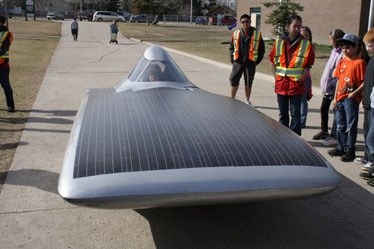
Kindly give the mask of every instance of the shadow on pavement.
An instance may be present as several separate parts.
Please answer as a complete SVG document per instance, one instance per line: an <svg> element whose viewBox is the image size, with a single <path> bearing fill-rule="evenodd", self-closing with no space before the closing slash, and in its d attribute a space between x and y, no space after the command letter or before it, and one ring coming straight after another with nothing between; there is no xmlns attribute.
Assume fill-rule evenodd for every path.
<svg viewBox="0 0 374 249"><path fill-rule="evenodd" d="M6 179L6 184L15 185L28 186L37 188L43 191L52 192L50 193L58 194L57 189L59 174L57 173L44 170L30 169L22 169L20 170L16 170L5 172L0 172L0 179Z"/></svg>
<svg viewBox="0 0 374 249"><path fill-rule="evenodd" d="M363 234L358 231L373 231L374 225L374 199L372 194L353 182L344 177L338 189L331 193L326 195L310 199L274 201L231 205L173 208L135 210L149 221L156 247L166 249L180 249L233 248L237 249L246 248L273 248L314 249L318 248L335 249L347 248L354 249L373 248L374 237Z"/></svg>

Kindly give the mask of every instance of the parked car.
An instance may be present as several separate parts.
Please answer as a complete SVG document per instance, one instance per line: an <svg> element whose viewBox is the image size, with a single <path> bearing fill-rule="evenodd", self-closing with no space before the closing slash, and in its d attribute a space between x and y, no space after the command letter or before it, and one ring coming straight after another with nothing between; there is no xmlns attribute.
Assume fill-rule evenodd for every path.
<svg viewBox="0 0 374 249"><path fill-rule="evenodd" d="M92 21L93 17L93 15L95 12L95 10L84 10L78 13L78 17L80 21L85 20Z"/></svg>
<svg viewBox="0 0 374 249"><path fill-rule="evenodd" d="M117 13L117 14L124 17L126 21L129 21L131 16L131 13L124 11L119 11L115 13Z"/></svg>
<svg viewBox="0 0 374 249"><path fill-rule="evenodd" d="M130 17L130 22L135 23L141 23L150 22L154 20L149 16L145 14L137 14L139 15L134 15Z"/></svg>
<svg viewBox="0 0 374 249"><path fill-rule="evenodd" d="M93 16L93 19L91 20L100 22L105 21L112 21L117 20L115 21L125 22L125 18L124 17L117 14L113 12L109 11L96 11Z"/></svg>
<svg viewBox="0 0 374 249"><path fill-rule="evenodd" d="M200 16L195 19L195 24L198 25L207 25L208 22L207 17L203 16Z"/></svg>
<svg viewBox="0 0 374 249"><path fill-rule="evenodd" d="M209 18L209 24L212 25L225 25L229 26L237 22L236 18L232 16L222 15L220 19L216 16L212 17Z"/></svg>
<svg viewBox="0 0 374 249"><path fill-rule="evenodd" d="M47 17L48 20L52 20L50 19L57 20L64 20L64 15L62 13L56 12L49 12L46 17Z"/></svg>

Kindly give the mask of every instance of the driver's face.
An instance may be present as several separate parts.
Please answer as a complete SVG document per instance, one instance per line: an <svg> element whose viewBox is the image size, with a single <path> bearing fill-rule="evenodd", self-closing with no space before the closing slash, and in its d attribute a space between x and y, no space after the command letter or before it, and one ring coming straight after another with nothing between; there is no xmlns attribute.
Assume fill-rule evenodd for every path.
<svg viewBox="0 0 374 249"><path fill-rule="evenodd" d="M151 73L149 76L149 81L158 81L159 80L159 76L156 74Z"/></svg>

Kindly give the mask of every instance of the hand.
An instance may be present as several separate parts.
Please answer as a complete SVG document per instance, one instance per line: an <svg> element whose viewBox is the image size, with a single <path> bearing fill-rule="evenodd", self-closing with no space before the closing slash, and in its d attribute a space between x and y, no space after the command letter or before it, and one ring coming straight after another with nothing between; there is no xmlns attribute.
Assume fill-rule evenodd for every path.
<svg viewBox="0 0 374 249"><path fill-rule="evenodd" d="M333 109L337 109L336 102L336 101L334 98L331 103L333 108Z"/></svg>

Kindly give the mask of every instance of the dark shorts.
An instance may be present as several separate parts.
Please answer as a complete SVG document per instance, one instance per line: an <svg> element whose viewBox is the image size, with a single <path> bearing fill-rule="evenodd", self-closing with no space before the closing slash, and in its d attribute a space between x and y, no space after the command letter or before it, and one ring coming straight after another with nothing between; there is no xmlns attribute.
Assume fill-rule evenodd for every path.
<svg viewBox="0 0 374 249"><path fill-rule="evenodd" d="M231 86L238 86L242 75L243 75L244 72L244 76L245 86L250 87L252 87L252 85L254 78L256 68L256 64L254 62L250 62L245 64L240 64L236 62L235 61L232 65L232 71L230 75L230 82Z"/></svg>

